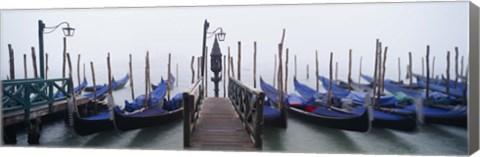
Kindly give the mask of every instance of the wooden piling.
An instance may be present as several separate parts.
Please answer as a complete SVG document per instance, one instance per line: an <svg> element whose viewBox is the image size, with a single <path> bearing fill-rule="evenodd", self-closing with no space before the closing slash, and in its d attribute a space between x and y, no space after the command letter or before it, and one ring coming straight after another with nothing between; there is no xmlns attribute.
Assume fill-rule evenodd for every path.
<svg viewBox="0 0 480 157"><path fill-rule="evenodd" d="M176 73L177 81L175 81L175 86L178 87L179 78L178 69L178 63L176 63Z"/></svg>
<svg viewBox="0 0 480 157"><path fill-rule="evenodd" d="M70 85L72 89L71 91L72 101L74 108L75 112L76 110L77 116L79 116L80 118L78 107L76 101L76 95L74 89L73 91L74 86L73 81L72 66L71 62L70 55L68 52L66 55L68 63L69 69L69 71ZM33 51L33 46L32 49Z"/></svg>
<svg viewBox="0 0 480 157"><path fill-rule="evenodd" d="M335 80L334 84L336 84L338 80L338 62L335 62Z"/></svg>
<svg viewBox="0 0 480 157"><path fill-rule="evenodd" d="M421 66L422 64L422 76L425 77L425 75L424 70L425 72L424 68L425 66L424 61L424 57L421 58L421 64L422 62Z"/></svg>
<svg viewBox="0 0 480 157"><path fill-rule="evenodd" d="M28 78L27 67L27 57L25 53L23 56L24 70L24 78L27 79Z"/></svg>
<svg viewBox="0 0 480 157"><path fill-rule="evenodd" d="M316 76L314 77L316 82L316 92L320 91L319 90L319 82L318 78L319 74L318 63L318 52L316 49L315 53L316 63L315 70L316 68Z"/></svg>
<svg viewBox="0 0 480 157"><path fill-rule="evenodd" d="M328 94L328 98L327 105L330 106L332 105L332 84L333 86L332 79L332 70L333 66L332 68L333 64L333 52L331 52L330 55L329 73L329 83ZM317 76L318 78L318 75ZM318 89L317 90L318 92Z"/></svg>
<svg viewBox="0 0 480 157"><path fill-rule="evenodd" d="M278 96L278 111L283 112L283 99L284 101L283 93L284 95L283 88L283 75L282 60L282 56L283 46L285 35L285 29L283 29L282 37L281 40L280 44L278 44L279 53L278 57L279 57L278 77L278 91L279 89Z"/></svg>
<svg viewBox="0 0 480 157"><path fill-rule="evenodd" d="M372 85L373 89L372 100L373 98L372 105L372 106L376 106L376 98L375 94L376 96L377 82L377 75L378 67L379 59L378 61L379 55L378 57L379 45L379 39L376 39L376 43L375 58L374 70L373 83Z"/></svg>
<svg viewBox="0 0 480 157"><path fill-rule="evenodd" d="M464 69L464 56L461 56L461 65L460 76L464 77L463 73ZM465 75L465 77L466 77L466 76Z"/></svg>
<svg viewBox="0 0 480 157"><path fill-rule="evenodd" d="M167 69L168 67L167 72L168 70L167 78L167 100L170 100L170 96L171 82L170 84L171 79L170 75L171 71L171 53L169 53L168 58L168 62ZM206 82L208 82L207 80Z"/></svg>
<svg viewBox="0 0 480 157"><path fill-rule="evenodd" d="M194 62L195 58L196 57L192 56L191 63L191 74L192 72L191 81L192 85L193 84L195 79L194 80L195 76L194 78L195 74L194 67Z"/></svg>
<svg viewBox="0 0 480 157"><path fill-rule="evenodd" d="M200 69L201 57L198 57L197 60L197 79L200 79L200 72L201 74Z"/></svg>
<svg viewBox="0 0 480 157"><path fill-rule="evenodd" d="M132 54L129 54L129 73L130 81L131 95L132 100L135 100L134 88L133 73L133 67L132 58Z"/></svg>
<svg viewBox="0 0 480 157"><path fill-rule="evenodd" d="M204 62L205 66L204 64L205 69L204 88L205 90L204 91L205 97L208 97L208 81L209 83L208 75L209 71L208 73L208 56L210 55L205 55L205 64ZM205 48L205 53L208 54L208 47Z"/></svg>
<svg viewBox="0 0 480 157"><path fill-rule="evenodd" d="M426 77L427 75L426 80L426 96L425 105L428 106L429 104L429 89L430 79L429 75L430 77L429 68L429 52L430 48L428 44L427 46L426 55Z"/></svg>
<svg viewBox="0 0 480 157"><path fill-rule="evenodd" d="M81 88L80 88L81 84L80 69L80 64L81 56L82 55L78 54L77 63L77 76L78 86L80 90L79 89L79 93L77 94L81 94L82 92Z"/></svg>
<svg viewBox="0 0 480 157"><path fill-rule="evenodd" d="M255 89L256 87L256 64L257 56L256 58L257 54L257 45L255 40L254 42L254 55L253 59L254 57L253 62L254 60L253 67L253 85Z"/></svg>
<svg viewBox="0 0 480 157"><path fill-rule="evenodd" d="M148 78L149 59L149 51L147 51L145 59L145 85L144 83L145 87L145 98L143 104L146 110L147 108L148 110L148 100L150 99L149 94L149 89L150 85L148 81L149 81Z"/></svg>
<svg viewBox="0 0 480 157"><path fill-rule="evenodd" d="M238 75L237 76L239 81L241 81L241 41L238 41L238 52L237 67L237 71Z"/></svg>
<svg viewBox="0 0 480 157"><path fill-rule="evenodd" d="M348 90L351 91L351 76L352 60L352 49L349 49L349 61L348 76Z"/></svg>
<svg viewBox="0 0 480 157"><path fill-rule="evenodd" d="M95 87L96 87L96 82L94 68L93 62L91 60L90 64L91 66L92 78L93 88L94 86L93 91L93 102L95 106L94 109L95 114L96 114L98 110L97 107L97 91ZM133 92L133 87L132 90Z"/></svg>
<svg viewBox="0 0 480 157"><path fill-rule="evenodd" d="M230 67L232 75L231 77L235 78L234 66L233 63L234 65L233 57L234 56L230 57L230 63L231 69Z"/></svg>
<svg viewBox="0 0 480 157"><path fill-rule="evenodd" d="M400 84L401 80L401 60L399 56L398 58L398 81Z"/></svg>
<svg viewBox="0 0 480 157"><path fill-rule="evenodd" d="M230 57L231 59L230 54L230 47L228 47L228 57L227 55L228 62L227 67L228 65L228 73L227 71L229 78L231 75L232 77L230 68L231 66L230 65L232 64L230 63L231 61Z"/></svg>
<svg viewBox="0 0 480 157"><path fill-rule="evenodd" d="M14 51L11 45L12 44L8 44L9 54L9 63L10 73L10 77L13 81L15 78L15 71L14 56Z"/></svg>
<svg viewBox="0 0 480 157"><path fill-rule="evenodd" d="M450 87L450 82L449 84L450 78L450 51L447 51L447 65L446 76L447 74L446 78L447 77L446 89L446 93L449 97L450 95L449 91Z"/></svg>
<svg viewBox="0 0 480 157"><path fill-rule="evenodd" d="M381 84L382 68L383 70L382 65L382 61L383 63L382 56L382 42L379 42L379 46L378 51L379 49L378 56L379 56L378 59L379 61L377 66L378 66L377 76L376 80L378 83L376 87L377 88L376 93L377 91L376 95L378 97L374 100L376 100L376 104L379 106L380 105L381 89Z"/></svg>
<svg viewBox="0 0 480 157"><path fill-rule="evenodd" d="M276 85L277 80L276 79L278 66L277 68L277 56L278 55L274 54L274 68L273 72L274 70L273 81L273 87L277 86Z"/></svg>
<svg viewBox="0 0 480 157"><path fill-rule="evenodd" d="M32 61L34 73L34 77L37 78L38 78L37 68L36 59L36 55L34 47L31 47L32 55Z"/></svg>
<svg viewBox="0 0 480 157"><path fill-rule="evenodd" d="M432 65L432 73L431 78L434 78L435 76L434 71L435 73L435 59L436 59L434 55Z"/></svg>
<svg viewBox="0 0 480 157"><path fill-rule="evenodd" d="M284 89L285 93L288 93L288 66L289 54L289 50L287 47L286 51L286 55L285 68L285 81L283 85L284 85Z"/></svg>
<svg viewBox="0 0 480 157"><path fill-rule="evenodd" d="M413 78L412 73L412 55L410 51L409 53L409 64L408 68L409 84L409 88L411 89L413 88L412 85Z"/></svg>
<svg viewBox="0 0 480 157"><path fill-rule="evenodd" d="M455 47L455 81L454 88L457 88L458 80L459 77L457 76L459 75L458 68L458 55L459 57L458 47ZM450 80L449 79L447 83L449 83Z"/></svg>
<svg viewBox="0 0 480 157"><path fill-rule="evenodd" d="M363 55L362 57L361 55L360 59L359 72L358 83L361 83L362 67Z"/></svg>
<svg viewBox="0 0 480 157"><path fill-rule="evenodd" d="M110 52L108 52L107 55L107 62L108 78L108 84L109 88L108 92L111 97L113 93L112 84L112 80L111 69L110 56Z"/></svg>
<svg viewBox="0 0 480 157"><path fill-rule="evenodd" d="M294 76L296 79L297 75L297 57L298 56L294 55Z"/></svg>
<svg viewBox="0 0 480 157"><path fill-rule="evenodd" d="M385 79L386 67L386 63L387 55L388 47L385 47L383 58L383 64L381 80L381 92L383 95L384 91L384 83Z"/></svg>
<svg viewBox="0 0 480 157"><path fill-rule="evenodd" d="M227 94L226 87L226 83L228 79L228 76L226 74L226 68L227 70L226 63L226 55L223 55L223 78L222 76L223 80L223 89L224 93L223 97L226 97L226 92Z"/></svg>
<svg viewBox="0 0 480 157"><path fill-rule="evenodd" d="M306 78L309 79L309 64L307 64L306 69Z"/></svg>
<svg viewBox="0 0 480 157"><path fill-rule="evenodd" d="M467 91L468 85L467 87L468 83L467 85L468 81L468 64L467 64L465 76L465 79L463 83L464 83L463 91L462 96L463 94L463 103L466 107L468 101L467 100Z"/></svg>
<svg viewBox="0 0 480 157"><path fill-rule="evenodd" d="M45 53L45 67L46 65L45 69L46 67L45 75L45 79L48 79L48 70L49 72L48 60L49 56L48 53Z"/></svg>
<svg viewBox="0 0 480 157"><path fill-rule="evenodd" d="M62 60L63 58L62 71L62 78L65 78L66 72L66 58L67 48L66 37L63 37L63 56Z"/></svg>

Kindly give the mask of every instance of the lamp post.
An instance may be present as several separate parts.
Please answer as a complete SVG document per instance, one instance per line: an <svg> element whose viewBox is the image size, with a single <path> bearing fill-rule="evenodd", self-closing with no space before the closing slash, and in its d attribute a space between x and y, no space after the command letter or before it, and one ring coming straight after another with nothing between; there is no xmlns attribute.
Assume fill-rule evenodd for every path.
<svg viewBox="0 0 480 157"><path fill-rule="evenodd" d="M222 78L222 76L219 76L219 72L221 72L222 68L222 54L218 44L217 37L215 37L215 39L210 56L211 56L211 71L214 72L214 77L211 78L211 81L213 81L215 85L214 91L215 93L215 97L218 97L219 90L218 85L219 82Z"/></svg>
<svg viewBox="0 0 480 157"><path fill-rule="evenodd" d="M44 49L43 34L47 34L51 33L61 26L61 25L66 24L67 27L62 28L63 32L66 37L72 37L74 34L75 28L70 27L69 23L67 22L62 22L52 27L46 27L44 22L41 20L39 20L38 23L38 27L39 27L38 31L39 41L39 57L40 63L39 61L40 71L40 76L43 80L45 78L44 59ZM47 30L49 31L44 31Z"/></svg>
<svg viewBox="0 0 480 157"><path fill-rule="evenodd" d="M201 70L201 74L202 78L204 77L205 67L204 68L205 64L206 46L206 39L210 38L213 36L215 36L215 41L218 48L218 52L221 54L220 50L218 46L217 37L219 41L224 41L225 39L226 34L221 27L216 28L214 31L208 33L209 23L206 19L204 23L203 35L202 54ZM218 81L215 82L213 77L212 80L213 82L214 80L215 84L215 96L218 97ZM212 67L211 70L214 71L214 58L211 59L212 63ZM222 79L220 78L222 77L218 78L218 72L215 73L215 79ZM221 56L220 59L215 61L215 62L219 62L221 66ZM209 34L211 35L207 37L207 34ZM220 31L219 33L215 33L218 31ZM221 67L220 65L220 70L218 71L221 71ZM212 53L213 55L213 51L212 49ZM214 56L212 55L211 55L212 57Z"/></svg>

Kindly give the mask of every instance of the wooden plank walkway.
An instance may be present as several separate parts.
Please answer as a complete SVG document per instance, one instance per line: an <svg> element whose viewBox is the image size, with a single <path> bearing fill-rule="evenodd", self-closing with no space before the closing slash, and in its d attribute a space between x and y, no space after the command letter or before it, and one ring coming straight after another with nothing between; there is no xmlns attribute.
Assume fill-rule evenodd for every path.
<svg viewBox="0 0 480 157"><path fill-rule="evenodd" d="M3 126L8 126L13 124L20 123L24 122L24 113L23 109L18 111L12 112L4 114L3 115ZM31 108L30 119L35 119L35 118L44 116L50 114L49 111L48 105L40 105L42 106L38 106ZM61 100L63 101L58 101L53 103L52 109L53 113L61 112L66 110L67 108L67 100ZM80 106L85 104L89 101L87 97L83 96L77 96L76 99L76 103Z"/></svg>
<svg viewBox="0 0 480 157"><path fill-rule="evenodd" d="M254 144L244 127L233 106L229 98L217 98L209 97L204 99L199 115L199 118L194 129L190 143L191 143L191 149L202 150L225 150L248 151L253 151L257 150L254 146Z"/></svg>

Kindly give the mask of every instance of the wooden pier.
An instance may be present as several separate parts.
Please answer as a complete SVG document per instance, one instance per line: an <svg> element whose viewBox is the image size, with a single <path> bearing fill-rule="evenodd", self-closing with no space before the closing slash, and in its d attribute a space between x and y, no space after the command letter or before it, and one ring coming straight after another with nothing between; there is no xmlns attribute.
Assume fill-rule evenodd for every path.
<svg viewBox="0 0 480 157"><path fill-rule="evenodd" d="M191 149L208 150L256 150L255 145L246 131L231 102L228 98L217 98L209 97L202 101L203 106L200 112L195 129L190 140L191 145Z"/></svg>
<svg viewBox="0 0 480 157"><path fill-rule="evenodd" d="M30 119L33 119L40 118L47 115L65 111L67 108L67 100L62 100L53 103L52 109L51 112L48 105L42 105L30 108ZM9 126L14 124L21 123L25 122L25 114L24 110L20 110L16 111L3 114L3 126ZM83 96L78 96L76 99L76 104L79 104L79 106L85 104L89 101L87 97Z"/></svg>
<svg viewBox="0 0 480 157"><path fill-rule="evenodd" d="M248 151L254 151L262 148L263 126L263 107L264 93L242 84L242 83L230 76L229 82L228 93L229 97L208 97L204 98L202 83L200 78L195 84L183 94L184 112L184 147L188 149L199 150L225 150Z"/></svg>

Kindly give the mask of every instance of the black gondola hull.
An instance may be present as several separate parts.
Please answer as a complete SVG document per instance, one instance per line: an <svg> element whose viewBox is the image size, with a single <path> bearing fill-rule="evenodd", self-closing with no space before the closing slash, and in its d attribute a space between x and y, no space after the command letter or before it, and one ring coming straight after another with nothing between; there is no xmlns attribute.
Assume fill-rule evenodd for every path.
<svg viewBox="0 0 480 157"><path fill-rule="evenodd" d="M75 114L74 119L74 129L77 134L82 136L104 131L110 130L114 128L114 126L113 121L109 119L93 120L88 120L78 117L76 113L73 114Z"/></svg>
<svg viewBox="0 0 480 157"><path fill-rule="evenodd" d="M361 116L349 118L342 118L330 117L322 116L303 111L295 108L289 107L288 109L290 113L308 121L316 124L324 126L333 128L359 132L366 132L370 129L370 124L369 120L368 113L367 111L362 114Z"/></svg>
<svg viewBox="0 0 480 157"><path fill-rule="evenodd" d="M115 126L118 130L125 131L142 128L154 126L159 125L173 121L177 120L183 117L183 108L181 108L173 111L171 111L165 114L161 114L148 116L137 117L133 116L126 116L125 114L121 113L115 109L114 112L114 120Z"/></svg>

